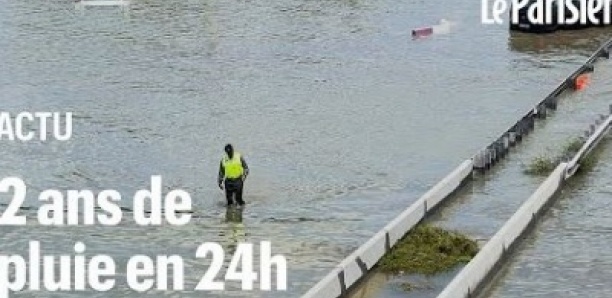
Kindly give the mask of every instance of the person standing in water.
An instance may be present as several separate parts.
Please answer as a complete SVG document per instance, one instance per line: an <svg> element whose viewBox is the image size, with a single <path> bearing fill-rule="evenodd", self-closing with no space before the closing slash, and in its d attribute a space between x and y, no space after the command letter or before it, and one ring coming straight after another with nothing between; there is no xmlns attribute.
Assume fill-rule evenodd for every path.
<svg viewBox="0 0 612 298"><path fill-rule="evenodd" d="M234 204L234 199L239 206L243 206L244 202L242 196L244 182L249 172L248 166L245 160L240 153L236 152L231 144L227 144L224 149L225 154L221 160L219 168L218 185L220 189L225 191L228 208Z"/></svg>

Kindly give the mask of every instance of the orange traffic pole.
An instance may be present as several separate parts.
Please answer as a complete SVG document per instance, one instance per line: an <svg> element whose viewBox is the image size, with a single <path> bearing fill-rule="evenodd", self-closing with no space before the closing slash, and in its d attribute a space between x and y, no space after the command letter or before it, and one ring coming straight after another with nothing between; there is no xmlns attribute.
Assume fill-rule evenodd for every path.
<svg viewBox="0 0 612 298"><path fill-rule="evenodd" d="M588 74L582 74L578 76L577 76L574 83L574 89L577 90L581 90L587 87L589 83L590 79Z"/></svg>

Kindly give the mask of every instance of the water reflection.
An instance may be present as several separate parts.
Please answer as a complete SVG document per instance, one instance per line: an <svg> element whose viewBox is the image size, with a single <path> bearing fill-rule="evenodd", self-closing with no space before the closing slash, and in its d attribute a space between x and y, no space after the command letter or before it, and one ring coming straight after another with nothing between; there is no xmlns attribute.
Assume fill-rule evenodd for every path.
<svg viewBox="0 0 612 298"><path fill-rule="evenodd" d="M225 217L225 221L227 225L226 234L228 241L228 251L230 254L234 254L236 250L238 244L246 241L246 236L245 227L243 223L243 214L244 208L239 208L229 207L226 211Z"/></svg>

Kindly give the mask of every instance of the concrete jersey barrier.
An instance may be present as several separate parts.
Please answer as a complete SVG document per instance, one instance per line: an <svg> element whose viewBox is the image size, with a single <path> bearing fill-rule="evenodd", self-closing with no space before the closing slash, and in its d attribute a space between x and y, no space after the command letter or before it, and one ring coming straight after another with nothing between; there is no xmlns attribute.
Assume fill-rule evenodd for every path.
<svg viewBox="0 0 612 298"><path fill-rule="evenodd" d="M523 233L535 218L535 214L539 213L544 205L557 191L563 179L567 164L562 162L536 191L515 213L504 225L485 245L479 252L448 285L437 298L447 298L470 297L480 287L482 283L514 243Z"/></svg>

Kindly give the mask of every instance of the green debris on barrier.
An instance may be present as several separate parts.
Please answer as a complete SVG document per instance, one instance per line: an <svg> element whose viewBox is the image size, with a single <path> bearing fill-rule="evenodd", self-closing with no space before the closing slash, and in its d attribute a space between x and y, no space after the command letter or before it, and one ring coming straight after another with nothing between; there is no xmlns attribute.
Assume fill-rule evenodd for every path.
<svg viewBox="0 0 612 298"><path fill-rule="evenodd" d="M540 175L544 176L549 175L562 160L566 160L573 157L580 150L584 143L584 140L580 138L574 138L567 141L562 147L558 155L543 155L535 157L525 168L525 173L531 175ZM595 159L592 155L588 155L580 161L580 166L578 172L591 170L595 163Z"/></svg>
<svg viewBox="0 0 612 298"><path fill-rule="evenodd" d="M476 242L464 236L459 233L428 225L418 225L412 230L392 248L390 252L382 258L379 264L379 268L384 272L396 274L419 274L430 275L446 271L460 264L469 262L478 252L478 246Z"/></svg>
<svg viewBox="0 0 612 298"><path fill-rule="evenodd" d="M590 171L595 166L597 159L597 149L586 156L579 162L580 166L578 169L577 173ZM575 138L564 147L564 154L569 157L573 156L580 150L584 143L583 139Z"/></svg>

